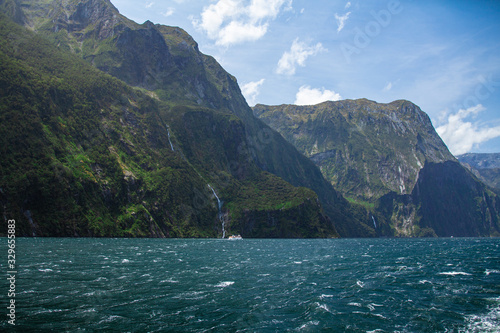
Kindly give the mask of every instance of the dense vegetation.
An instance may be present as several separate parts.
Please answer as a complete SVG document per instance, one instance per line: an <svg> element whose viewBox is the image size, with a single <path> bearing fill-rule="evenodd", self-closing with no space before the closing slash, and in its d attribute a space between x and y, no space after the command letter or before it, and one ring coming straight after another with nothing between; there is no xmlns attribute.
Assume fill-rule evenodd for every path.
<svg viewBox="0 0 500 333"><path fill-rule="evenodd" d="M284 112L275 107L249 108L235 80L211 57L201 53L195 41L183 29L150 23L138 24L122 16L108 0L0 0L0 35L0 199L4 218L16 218L20 235L55 236L199 237L219 237L223 234L239 233L244 237L338 237L477 235L495 234L498 230L499 203L495 194L452 164L441 165L454 157L439 146L441 142L424 113L406 100L382 106L368 100L342 101L338 112L332 112L328 103L312 107L283 106ZM462 206L459 228L448 222L456 218L451 203L455 198ZM443 216L449 219L444 230L437 226ZM450 172L455 176L441 180L441 172ZM458 196L445 195L449 192L460 191ZM253 110L271 126L254 116ZM339 188L347 199L334 189L332 184ZM443 196L433 205L436 194ZM469 226L469 219L478 220Z"/></svg>
<svg viewBox="0 0 500 333"><path fill-rule="evenodd" d="M2 15L0 22L0 79L1 201L5 215L18 221L17 232L21 235L54 236L209 237L220 237L222 233L216 198L208 184L212 185L224 202L223 211L227 232L241 233L250 237L327 237L337 235L332 224L323 214L314 192L293 186L271 174L265 174L241 148L246 142L244 123L230 112L195 106L187 100L183 105L173 100L161 101L145 90L133 88L93 67L64 48L57 48L42 35L29 32ZM252 212L272 211L278 220L279 231L275 232L276 226L259 227L268 220L259 216L243 219L242 215ZM308 222L299 228L293 228L298 219Z"/></svg>
<svg viewBox="0 0 500 333"><path fill-rule="evenodd" d="M158 115L159 106L147 96L100 72L69 54L59 51L41 37L25 31L2 17L1 23L1 127L0 132L2 155L1 165L3 202L10 216L33 224L19 223L20 234L55 235L94 235L141 236L150 235L163 236L171 232L173 236L181 236L185 232L177 229L172 225L184 214L178 209L180 202L189 202L192 189L206 186L195 172L180 158L172 154L162 138L165 134ZM186 219L186 223L208 235L214 234L212 223ZM168 211L155 210L153 200L170 206ZM212 216L217 212L208 205L201 215ZM164 194L157 198L155 188L163 188ZM183 187L176 186L181 174L184 178ZM190 230L187 235L202 232Z"/></svg>

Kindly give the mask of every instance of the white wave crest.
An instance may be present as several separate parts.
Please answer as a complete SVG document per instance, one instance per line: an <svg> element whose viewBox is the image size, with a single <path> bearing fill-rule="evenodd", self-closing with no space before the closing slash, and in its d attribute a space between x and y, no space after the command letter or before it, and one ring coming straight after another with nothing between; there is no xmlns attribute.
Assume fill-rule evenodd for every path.
<svg viewBox="0 0 500 333"><path fill-rule="evenodd" d="M454 271L450 272L442 272L438 273L438 275L442 275L455 276L459 275L468 276L472 275L472 274L464 272L457 271Z"/></svg>
<svg viewBox="0 0 500 333"><path fill-rule="evenodd" d="M500 332L500 297L493 299L494 305L489 308L489 312L483 315L472 315L467 318L467 325L466 332L489 333Z"/></svg>
<svg viewBox="0 0 500 333"><path fill-rule="evenodd" d="M225 281L221 282L214 287L226 287L234 284L236 282L232 281Z"/></svg>

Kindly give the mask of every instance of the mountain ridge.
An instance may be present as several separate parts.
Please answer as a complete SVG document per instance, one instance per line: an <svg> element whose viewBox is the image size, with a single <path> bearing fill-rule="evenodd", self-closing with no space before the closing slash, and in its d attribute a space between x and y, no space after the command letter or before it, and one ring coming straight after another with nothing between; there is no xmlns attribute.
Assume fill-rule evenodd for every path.
<svg viewBox="0 0 500 333"><path fill-rule="evenodd" d="M95 25L113 31L109 38L98 42L96 38L84 39L79 51L73 47L80 36L106 36L85 27L87 35L73 28L63 33L68 27L83 26L66 24L65 19L83 17L65 11L51 10L57 19L44 19L38 8L31 7L41 2L22 2L26 16L39 25L31 24L31 30L50 41L61 50L80 57L104 72L117 76L113 70L119 67L124 76L117 78L139 89L133 93L139 96L146 94L154 99L141 98L156 115L162 134L160 139L147 136L169 156L173 153L181 164L180 170L189 170L187 180L192 180L192 190L186 189L183 203L177 202L170 195L157 202L144 200L144 193L158 193L157 183L162 178L151 178L150 172L161 172L162 166L169 167L170 162L156 162L160 170L148 163L137 163L132 160L148 158L142 153L144 143L135 142L140 117L129 108L141 105L128 93L122 93L123 115L112 122L104 120L94 126L101 131L116 133L120 147L113 145L103 154L115 161L122 170L125 183L113 190L121 193L114 213L110 214L106 191L93 197L101 204L102 211L80 218L79 224L92 223L96 225L94 235L119 235L119 229L100 230L99 221L110 225L121 219L132 219L134 230L128 229L127 234L138 236L152 234L146 230L134 226L146 225L138 213L163 221L167 218L170 224L161 226L159 236L196 237L213 235L220 217L225 219L227 231L239 232L246 237L337 237L334 223L341 220L335 216L344 212L346 223L351 223L350 205L325 182L316 167L252 114L241 93L234 77L226 73L213 58L200 54L193 40L178 28L164 27L147 22L142 25L132 24L124 28L121 34L105 25ZM22 228L26 235L43 231L41 227L36 230L28 225L28 221L42 225L48 223L37 209L21 209L31 218L18 217L26 223ZM158 57L129 52L137 39L143 45L155 44L156 38L160 38ZM82 163L87 164L89 176L98 180L96 174L103 173L103 166L97 160L88 156L84 147ZM224 201L224 205L218 214L213 213L215 190ZM143 199L143 203L126 208L123 201L131 197L134 190L138 200ZM72 141L83 135L77 131L62 143L65 147L80 143ZM108 2L92 0L78 3L79 9L86 4L90 7ZM151 213L172 204L171 209L178 213L156 214ZM322 196L320 205L315 192L302 190L300 186L315 187ZM291 229L298 216L310 222ZM78 185L82 180L69 176L77 170L67 169L68 176ZM273 195L267 188L273 188L282 193L279 197ZM132 60L138 61L137 73L133 73ZM21 61L38 61L25 54ZM285 186L280 177L297 187ZM6 197L16 197L22 193L7 193ZM335 221L329 220L324 214L324 208ZM163 69L162 73L151 73L154 68ZM75 209L89 210L76 203ZM152 132L148 124L142 133ZM69 235L86 233L77 227L78 231ZM214 193L209 192L209 183L215 189ZM246 188L254 195L244 195ZM44 235L56 235L52 232L45 231ZM61 120L64 124L68 120L62 115ZM164 174L174 181L173 174ZM190 221L199 221L190 228ZM105 135L103 141L114 139ZM175 187L183 189L182 181ZM198 229L201 222L205 231ZM25 38L25 33L15 32ZM266 210L268 214L256 214ZM39 49L34 52L44 55ZM264 176L268 170L272 175Z"/></svg>
<svg viewBox="0 0 500 333"><path fill-rule="evenodd" d="M418 172L426 162L441 162L454 159L435 132L429 130L432 126L430 118L411 102L403 100L383 104L363 99L326 102L311 106L282 105L278 107L273 106L257 105L253 108L255 114L283 134L287 140L295 145L319 166L325 168L332 167L324 164L333 158L338 162L349 163L350 155L345 145L354 142L349 138L356 136L364 143L355 151L372 156L357 158L366 162L373 161L372 165L367 165L363 170L357 169L355 173L364 174L362 181L368 182L366 192L375 185L369 183L369 173L381 166L374 161L386 163L379 171L380 186L387 189L378 194L384 194L389 190L407 194L406 188L410 189L416 178ZM343 172L337 169L322 172L326 175L331 171L335 174L329 178L336 185L335 178L347 179L348 170ZM364 196L352 189L348 196L369 198L375 194ZM384 174L402 174L400 179L384 179ZM359 188L359 179L355 179L351 187ZM394 156L404 150L410 150L403 156ZM315 140L311 141L310 136L314 136ZM368 146L373 148L366 149L362 146ZM386 144L393 147L386 149ZM311 133L313 129L318 133ZM289 131L285 130L294 127Z"/></svg>
<svg viewBox="0 0 500 333"><path fill-rule="evenodd" d="M352 201L363 204L371 212L373 219L379 221L374 229L379 236L459 236L470 235L481 236L499 233L499 222L498 198L492 191L461 166L435 131L429 118L417 105L405 100L399 100L388 103L378 103L365 99L357 100L329 101L310 106L281 105L277 106L257 105L253 108L255 114L280 133L320 167L323 174L341 193ZM460 206L453 210L450 197Z"/></svg>
<svg viewBox="0 0 500 333"><path fill-rule="evenodd" d="M433 207L429 205L430 218L420 211L427 202L420 194L433 187L425 179L438 179L442 169L454 170L456 164L440 166L454 157L440 148L439 138L425 126L430 121L425 113L409 101L395 101L383 107L366 99L346 102L335 123L320 111L304 123L325 122L323 141L300 154L301 149L311 144L302 132L302 146L296 147L254 114L244 99L235 77L226 72L214 58L201 53L195 41L183 29L145 22L138 24L126 18L107 0L65 1L41 1L1 0L0 5L19 25L15 27L1 16L3 43L0 48L4 73L0 88L15 92L0 100L2 118L15 120L13 128L0 127L5 159L2 163L1 202L5 212L20 220L20 232L24 235L64 236L217 237L232 232L249 237L345 237L466 235L467 231L483 236L498 230L498 200L487 195L481 187L471 191L475 197L484 194L485 205L480 209L482 226L470 229L465 225L452 232L435 227ZM335 158L354 166L358 154L383 158L380 175L369 180L368 162L360 168L353 167L335 181L327 181L324 176L337 171L325 163ZM386 142L391 133L410 133L413 149L409 155L397 152L406 145L404 134L389 148L368 149ZM15 136L23 147L31 147L26 153L11 147ZM413 118L424 124L421 132L408 125ZM353 151L346 140L353 136L359 139ZM346 199L335 187L351 187ZM381 138L362 135L372 128ZM332 136L327 125L337 126L339 132ZM426 164L440 164L420 174ZM462 205L468 210L472 204L465 198ZM386 177L392 169L398 177ZM13 180L5 175L8 170L15 176ZM364 112L351 112L354 105ZM407 164L394 163L399 157ZM378 185L370 189L375 178ZM32 101L30 108L23 100ZM335 147L337 141L345 146Z"/></svg>
<svg viewBox="0 0 500 333"><path fill-rule="evenodd" d="M465 167L484 182L486 184L497 190L500 190L500 153L468 153L457 156L457 158L464 167Z"/></svg>

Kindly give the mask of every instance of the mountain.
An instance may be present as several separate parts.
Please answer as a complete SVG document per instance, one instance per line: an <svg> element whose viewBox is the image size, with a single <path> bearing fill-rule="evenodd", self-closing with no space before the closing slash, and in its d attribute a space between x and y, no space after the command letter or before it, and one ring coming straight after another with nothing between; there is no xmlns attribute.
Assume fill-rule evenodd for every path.
<svg viewBox="0 0 500 333"><path fill-rule="evenodd" d="M500 189L500 153L494 153L490 154L482 153L469 153L457 156L457 159L468 169L484 182L490 186L496 189Z"/></svg>
<svg viewBox="0 0 500 333"><path fill-rule="evenodd" d="M277 114L273 124L271 114L248 106L235 79L211 57L201 53L196 42L183 29L145 22L138 24L126 18L107 0L0 0L0 75L0 201L5 219L15 218L17 231L20 235L55 236L199 237L218 237L237 232L244 237L292 237L459 236L482 236L498 234L499 201L494 193L460 165L443 146L426 115L410 102L400 101L384 105L365 100L345 101L339 112L330 104L322 105L329 113L311 107L307 110L298 108L286 115L300 114L293 123L279 127L284 118ZM296 131L288 136L287 127Z"/></svg>
<svg viewBox="0 0 500 333"><path fill-rule="evenodd" d="M4 214L17 220L18 232L23 235L68 236L220 237L224 233L239 233L244 237L337 237L338 231L345 236L369 236L375 234L367 227L363 210L347 201L325 180L317 167L272 129L254 116L241 93L235 78L227 73L214 59L199 52L196 42L180 28L158 25L148 22L137 24L122 16L108 0L71 1L27 1L5 0L0 2L0 8L7 16L1 15L1 95L0 106L2 150L0 196Z"/></svg>
<svg viewBox="0 0 500 333"><path fill-rule="evenodd" d="M461 166L448 150L434 129L429 118L419 107L408 101L400 100L385 105L364 99L322 103L311 106L282 105L278 106L257 105L253 108L254 114L279 132L300 151L311 159L321 170L324 176L350 201L364 206L370 213L373 221L372 228L380 236L485 236L499 233L500 200L494 192Z"/></svg>

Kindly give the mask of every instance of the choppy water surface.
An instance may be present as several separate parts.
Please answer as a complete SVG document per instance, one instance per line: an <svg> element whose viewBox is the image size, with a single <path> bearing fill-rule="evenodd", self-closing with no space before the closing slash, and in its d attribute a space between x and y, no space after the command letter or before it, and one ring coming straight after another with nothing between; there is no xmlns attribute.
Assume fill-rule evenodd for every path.
<svg viewBox="0 0 500 333"><path fill-rule="evenodd" d="M17 315L16 328L23 331L102 331L243 332L324 331L357 332L500 332L500 239L420 239L326 240L265 240L121 239L52 239L19 239L16 247L18 270L16 292ZM10 328L3 319L0 329ZM2 263L3 272L7 272L6 263ZM2 285L5 292L8 288L5 280Z"/></svg>

